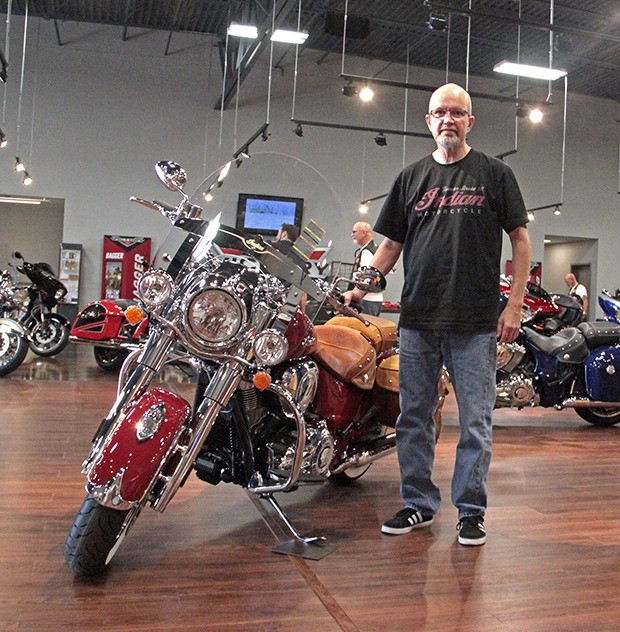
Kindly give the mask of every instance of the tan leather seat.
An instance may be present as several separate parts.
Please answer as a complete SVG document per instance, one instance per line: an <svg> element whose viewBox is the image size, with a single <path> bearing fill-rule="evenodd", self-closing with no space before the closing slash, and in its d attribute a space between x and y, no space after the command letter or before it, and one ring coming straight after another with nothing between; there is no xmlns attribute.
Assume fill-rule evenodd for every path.
<svg viewBox="0 0 620 632"><path fill-rule="evenodd" d="M376 351L370 343L354 329L340 325L324 324L315 327L316 347L311 355L344 382L351 383L361 389L370 390L374 385L376 373Z"/></svg>
<svg viewBox="0 0 620 632"><path fill-rule="evenodd" d="M333 325L344 326L355 330L361 333L373 346L378 355L393 346L397 338L397 325L392 321L378 317L362 314L362 317L370 324L367 326L357 318L339 315L334 317L327 321L326 325Z"/></svg>

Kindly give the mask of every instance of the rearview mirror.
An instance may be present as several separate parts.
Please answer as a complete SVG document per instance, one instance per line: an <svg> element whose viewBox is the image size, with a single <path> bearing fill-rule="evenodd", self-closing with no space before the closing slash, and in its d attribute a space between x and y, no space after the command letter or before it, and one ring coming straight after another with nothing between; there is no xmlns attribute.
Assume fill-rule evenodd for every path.
<svg viewBox="0 0 620 632"><path fill-rule="evenodd" d="M183 193L183 190L187 182L187 176L186 172L178 163L171 161L160 161L156 163L155 169L158 176L165 186L170 190Z"/></svg>

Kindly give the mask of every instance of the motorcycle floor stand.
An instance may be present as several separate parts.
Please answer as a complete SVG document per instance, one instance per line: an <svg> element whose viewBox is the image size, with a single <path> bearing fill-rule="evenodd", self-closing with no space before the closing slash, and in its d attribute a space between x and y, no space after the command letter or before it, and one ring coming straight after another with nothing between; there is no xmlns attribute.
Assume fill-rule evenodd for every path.
<svg viewBox="0 0 620 632"><path fill-rule="evenodd" d="M273 496L268 494L258 496L251 492L245 491L259 512L265 523L274 536L280 543L272 548L271 552L287 555L292 555L306 559L319 560L333 552L339 545L328 543L323 536L313 537L305 537L300 535L293 526ZM292 540L282 541L283 538L290 534L294 536ZM268 502L274 513L269 512L264 502Z"/></svg>

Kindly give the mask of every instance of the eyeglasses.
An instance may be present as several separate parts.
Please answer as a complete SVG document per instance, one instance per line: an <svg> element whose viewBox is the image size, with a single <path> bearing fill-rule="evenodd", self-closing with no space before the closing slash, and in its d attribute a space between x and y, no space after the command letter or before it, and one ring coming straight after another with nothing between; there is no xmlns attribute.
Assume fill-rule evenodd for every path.
<svg viewBox="0 0 620 632"><path fill-rule="evenodd" d="M458 120L470 115L466 110L461 109L441 108L437 108L430 111L429 114L433 117L439 119L443 118L449 113L451 114L452 118Z"/></svg>

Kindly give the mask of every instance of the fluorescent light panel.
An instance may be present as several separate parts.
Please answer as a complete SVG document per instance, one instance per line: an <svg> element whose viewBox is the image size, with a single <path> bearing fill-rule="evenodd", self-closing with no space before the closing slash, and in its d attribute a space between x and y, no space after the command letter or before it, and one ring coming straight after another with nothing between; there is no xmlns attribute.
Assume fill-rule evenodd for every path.
<svg viewBox="0 0 620 632"><path fill-rule="evenodd" d="M298 31L282 29L276 29L271 36L271 40L276 42L280 42L294 44L303 44L308 37L308 33L303 31Z"/></svg>
<svg viewBox="0 0 620 632"><path fill-rule="evenodd" d="M257 27L253 25L249 25L232 22L228 29L228 35L252 39L256 38L258 34Z"/></svg>
<svg viewBox="0 0 620 632"><path fill-rule="evenodd" d="M45 201L45 198L16 197L6 196L0 196L0 203L26 204L38 205Z"/></svg>
<svg viewBox="0 0 620 632"><path fill-rule="evenodd" d="M563 70L517 63L505 60L494 66L494 71L501 73L545 80L555 80L567 75L567 71Z"/></svg>

